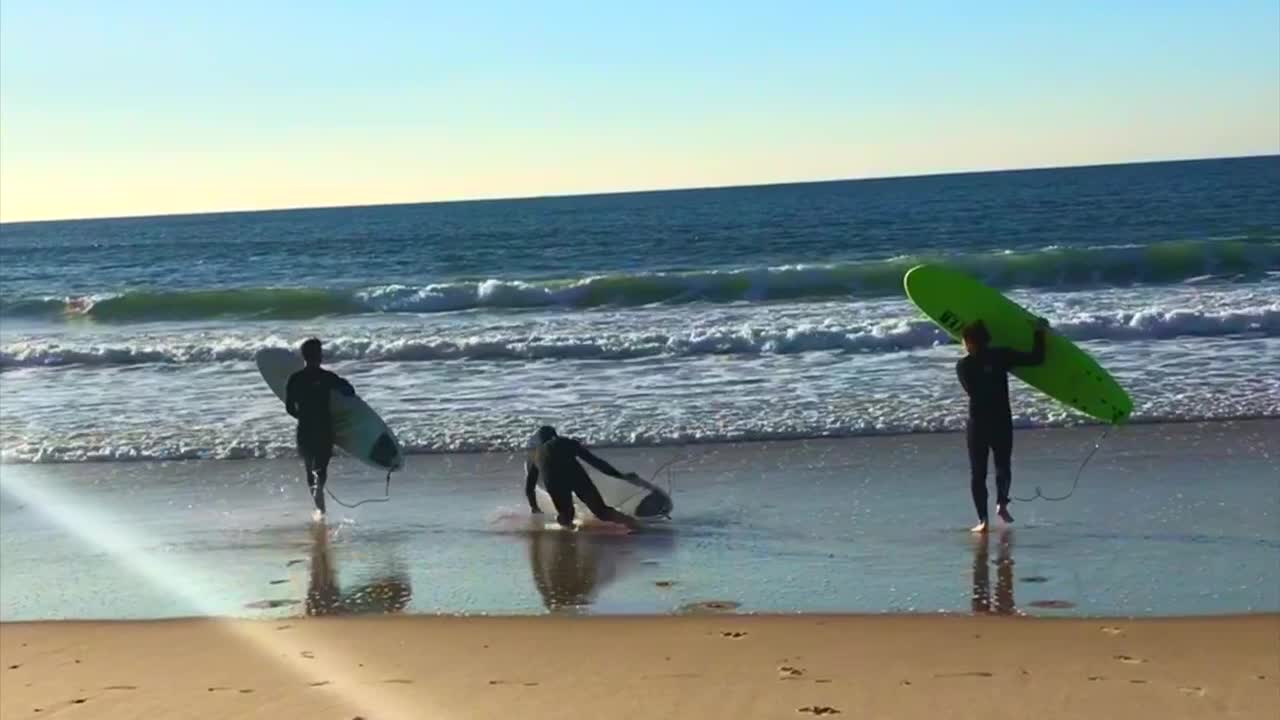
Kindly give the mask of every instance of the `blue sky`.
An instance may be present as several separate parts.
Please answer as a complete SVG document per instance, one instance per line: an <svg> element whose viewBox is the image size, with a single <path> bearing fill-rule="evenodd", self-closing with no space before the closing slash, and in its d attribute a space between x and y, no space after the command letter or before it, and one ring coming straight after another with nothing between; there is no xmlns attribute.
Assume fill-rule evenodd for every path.
<svg viewBox="0 0 1280 720"><path fill-rule="evenodd" d="M0 220L391 202L715 185L1280 152L1280 2L1266 1L1014 3L886 2L514 3L315 2L207 3L5 0L0 5Z"/></svg>

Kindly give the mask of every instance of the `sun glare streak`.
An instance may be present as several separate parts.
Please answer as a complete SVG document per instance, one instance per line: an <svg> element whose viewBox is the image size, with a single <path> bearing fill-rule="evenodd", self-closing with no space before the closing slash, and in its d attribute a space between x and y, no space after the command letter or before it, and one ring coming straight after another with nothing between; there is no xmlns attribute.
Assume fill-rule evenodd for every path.
<svg viewBox="0 0 1280 720"><path fill-rule="evenodd" d="M183 601L203 615L216 618L225 614L225 607L209 599L219 597L221 583L215 578L194 568L181 565L149 551L126 525L114 522L105 513L88 508L57 491L0 471L0 490L37 511L86 545L109 553L130 571L157 588ZM329 659L344 656L342 648L317 646L315 636L307 636L305 646L287 633L258 634L252 631L256 622L221 622L222 627L256 651L284 666L303 681L310 681L318 676L341 677L351 674L349 668L339 666ZM446 718L440 709L416 705L410 710L404 701L389 698L372 688L335 683L318 688L333 695L356 715L384 720L409 720L425 717Z"/></svg>

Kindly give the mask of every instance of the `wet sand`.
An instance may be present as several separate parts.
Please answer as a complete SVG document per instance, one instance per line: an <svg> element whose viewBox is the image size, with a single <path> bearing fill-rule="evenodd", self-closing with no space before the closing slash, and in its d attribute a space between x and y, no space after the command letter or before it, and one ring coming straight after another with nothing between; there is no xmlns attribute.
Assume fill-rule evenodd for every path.
<svg viewBox="0 0 1280 720"><path fill-rule="evenodd" d="M1229 615L1280 611L1275 463L1280 454L1280 422L1130 426L1112 434L1082 474L1077 492L1068 501L1014 503L1015 528L998 528L985 542L966 531L973 522L963 435L941 434L669 448L599 450L611 463L649 476L670 460L676 507L670 522L635 535L546 531L525 505L519 455L413 456L408 469L393 479L391 500L350 510L332 503L326 534L315 534L297 460L14 465L0 467L0 620L133 620L202 616L272 619L298 615L400 612L411 614L667 614L706 599L732 600L749 613L886 613L985 612L1056 617ZM1090 427L1017 433L1014 495L1065 494L1101 429ZM383 496L383 477L344 460L335 467L333 489L346 500Z"/></svg>
<svg viewBox="0 0 1280 720"><path fill-rule="evenodd" d="M405 617L292 619L283 621L207 620L11 623L0 626L0 714L5 718L317 718L387 720L418 718L556 718L580 714L618 718L799 718L823 716L858 718L1273 718L1280 712L1280 615L1128 620L1052 619L940 616L743 616L711 613L672 617L546 618Z"/></svg>

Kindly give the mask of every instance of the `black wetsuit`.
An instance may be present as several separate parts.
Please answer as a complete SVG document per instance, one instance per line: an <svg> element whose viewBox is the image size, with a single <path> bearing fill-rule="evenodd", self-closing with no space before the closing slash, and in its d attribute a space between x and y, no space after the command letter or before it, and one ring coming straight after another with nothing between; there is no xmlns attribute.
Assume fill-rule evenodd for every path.
<svg viewBox="0 0 1280 720"><path fill-rule="evenodd" d="M608 463L594 455L577 440L556 436L530 450L526 464L526 495L532 510L538 512L535 489L540 477L558 512L557 520L562 527L572 527L575 515L572 495L576 494L598 519L623 523L625 516L606 504L585 470L578 462L579 457L604 474L621 479L626 477Z"/></svg>
<svg viewBox="0 0 1280 720"><path fill-rule="evenodd" d="M959 380L969 397L967 440L971 471L971 490L976 511L981 521L988 520L988 493L986 485L988 454L993 455L996 468L997 505L1008 505L1011 482L1012 424L1008 387L1008 372L1012 367L1040 365L1044 358L1044 333L1036 331L1033 351L1028 353L993 346L968 355L957 362L956 369Z"/></svg>
<svg viewBox="0 0 1280 720"><path fill-rule="evenodd" d="M354 394L354 390L348 382L332 372L316 366L309 366L291 376L286 387L286 411L298 420L296 439L298 451L304 461L308 486L319 510L324 511L323 491L327 476L327 468L332 456L334 440L330 410L330 392L335 389L346 394Z"/></svg>

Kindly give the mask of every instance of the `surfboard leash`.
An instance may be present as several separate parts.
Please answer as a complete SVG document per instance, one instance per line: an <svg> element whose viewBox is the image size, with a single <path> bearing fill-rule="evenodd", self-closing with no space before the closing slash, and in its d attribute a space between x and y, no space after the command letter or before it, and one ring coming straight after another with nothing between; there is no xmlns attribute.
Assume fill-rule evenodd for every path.
<svg viewBox="0 0 1280 720"><path fill-rule="evenodd" d="M358 501L353 504L349 504L343 501L337 496L333 492L330 488L326 486L325 491L333 501L346 508L353 509L368 503L379 503L389 501L389 486L392 472L388 471L386 478L385 492L384 497L378 498L370 498Z"/></svg>
<svg viewBox="0 0 1280 720"><path fill-rule="evenodd" d="M1027 498L1013 497L1017 502L1028 502L1038 499L1054 502L1066 500L1074 494L1082 474L1085 468L1096 454L1107 437L1117 425L1109 424L1095 442L1093 447L1078 468L1070 489L1067 493L1061 496L1050 496L1043 494L1041 486L1037 485L1033 496Z"/></svg>

